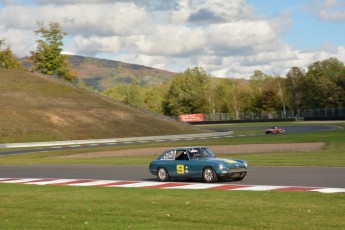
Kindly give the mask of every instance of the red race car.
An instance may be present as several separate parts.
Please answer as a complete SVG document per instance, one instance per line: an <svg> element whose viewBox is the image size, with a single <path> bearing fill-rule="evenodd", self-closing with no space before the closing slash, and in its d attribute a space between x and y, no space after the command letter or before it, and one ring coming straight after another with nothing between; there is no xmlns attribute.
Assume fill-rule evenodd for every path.
<svg viewBox="0 0 345 230"><path fill-rule="evenodd" d="M285 132L285 130L277 127L273 127L271 128L266 130L265 133L266 134L279 134L283 132Z"/></svg>

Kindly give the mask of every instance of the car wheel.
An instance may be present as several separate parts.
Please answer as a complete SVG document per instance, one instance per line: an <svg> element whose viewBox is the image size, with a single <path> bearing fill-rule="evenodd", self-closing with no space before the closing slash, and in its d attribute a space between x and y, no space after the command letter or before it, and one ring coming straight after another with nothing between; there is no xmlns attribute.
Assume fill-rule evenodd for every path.
<svg viewBox="0 0 345 230"><path fill-rule="evenodd" d="M157 177L159 181L166 182L164 181L169 181L170 178L169 177L168 171L164 168L159 168L157 173Z"/></svg>
<svg viewBox="0 0 345 230"><path fill-rule="evenodd" d="M203 178L204 182L208 183L212 183L217 181L217 175L213 169L214 168L208 167L206 167L203 171Z"/></svg>
<svg viewBox="0 0 345 230"><path fill-rule="evenodd" d="M245 177L246 176L246 172L245 172L243 173L242 173L240 177L232 178L233 181L242 181Z"/></svg>

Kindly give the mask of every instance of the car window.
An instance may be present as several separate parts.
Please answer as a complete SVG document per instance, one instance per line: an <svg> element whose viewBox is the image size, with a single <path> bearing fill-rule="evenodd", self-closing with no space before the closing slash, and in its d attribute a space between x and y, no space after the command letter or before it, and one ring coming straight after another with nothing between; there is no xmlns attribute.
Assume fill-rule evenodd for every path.
<svg viewBox="0 0 345 230"><path fill-rule="evenodd" d="M179 150L177 151L176 152L176 156L175 160L189 160L187 153L185 150Z"/></svg>
<svg viewBox="0 0 345 230"><path fill-rule="evenodd" d="M204 150L206 149L201 148L197 148L195 149L190 149L188 152L190 159L201 159L210 157L210 156L207 151Z"/></svg>
<svg viewBox="0 0 345 230"><path fill-rule="evenodd" d="M163 154L161 159L164 160L173 160L174 158L174 151L173 150L169 150L167 151Z"/></svg>

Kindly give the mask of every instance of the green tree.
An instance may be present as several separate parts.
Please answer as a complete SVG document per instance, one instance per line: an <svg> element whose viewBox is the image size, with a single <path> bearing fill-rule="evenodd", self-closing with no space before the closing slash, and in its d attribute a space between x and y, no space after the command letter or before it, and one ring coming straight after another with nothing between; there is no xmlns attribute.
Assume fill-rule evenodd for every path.
<svg viewBox="0 0 345 230"><path fill-rule="evenodd" d="M214 105L215 113L228 113L230 112L228 96L230 93L231 88L232 90L233 80L227 78L223 78L221 79L217 79L216 84L214 90Z"/></svg>
<svg viewBox="0 0 345 230"><path fill-rule="evenodd" d="M318 61L308 66L308 70L305 76L302 81L301 88L303 93L301 97L301 104L303 108L333 108L341 106L344 106L345 100L345 91L342 86L342 82L345 77L345 67L341 62L333 58L322 61Z"/></svg>
<svg viewBox="0 0 345 230"><path fill-rule="evenodd" d="M286 83L286 79L283 78L279 76L278 75L275 79L274 77L274 83L276 86L276 94L278 97L282 107L283 111L283 117L286 117L287 97Z"/></svg>
<svg viewBox="0 0 345 230"><path fill-rule="evenodd" d="M167 91L167 87L168 87L166 83L161 83L163 84L153 85L145 85L143 86L144 96L144 108L149 110L153 112L162 114L163 112L163 106L162 108L163 102L163 98Z"/></svg>
<svg viewBox="0 0 345 230"><path fill-rule="evenodd" d="M258 70L256 70L253 75L250 79L250 83L252 91L252 95L253 99L252 108L253 111L264 111L268 113L272 113L277 110L283 108L280 102L279 87L277 83L276 85L276 80L271 76L264 73Z"/></svg>
<svg viewBox="0 0 345 230"><path fill-rule="evenodd" d="M37 49L35 52L31 51L31 58L33 62L33 71L38 71L45 74L52 75L56 75L69 81L74 81L75 79L74 73L69 70L67 59L66 61L66 56L62 54L63 38L67 33L63 32L59 24L53 22L49 23L48 27L43 24L44 23L38 22L39 29L35 30L35 34L41 35L41 39L37 39Z"/></svg>
<svg viewBox="0 0 345 230"><path fill-rule="evenodd" d="M188 68L185 72L175 75L170 85L164 100L163 103L164 113L167 115L177 115L195 113L206 113L210 112L210 105L209 82L209 77L203 69L198 67L195 67L191 69Z"/></svg>
<svg viewBox="0 0 345 230"><path fill-rule="evenodd" d="M250 87L248 83L243 81L234 81L230 89L226 95L226 97L229 103L230 111L235 115L235 119L238 120L240 119L240 115L247 110L247 109L250 105L251 99L251 92Z"/></svg>
<svg viewBox="0 0 345 230"><path fill-rule="evenodd" d="M3 46L5 46L5 39L0 39L0 70L1 68L8 69L21 69L23 68L21 64L8 45L5 47L3 49Z"/></svg>
<svg viewBox="0 0 345 230"><path fill-rule="evenodd" d="M120 84L113 88L108 89L103 92L104 95L115 100L137 107L144 108L144 93L143 88L139 85L137 80L133 78L130 84Z"/></svg>
<svg viewBox="0 0 345 230"><path fill-rule="evenodd" d="M296 67L292 67L287 74L286 83L287 88L286 90L288 99L287 99L289 106L294 112L297 117L299 117L299 110L301 106L301 99L303 95L302 86L303 79L305 78L305 73L300 68Z"/></svg>

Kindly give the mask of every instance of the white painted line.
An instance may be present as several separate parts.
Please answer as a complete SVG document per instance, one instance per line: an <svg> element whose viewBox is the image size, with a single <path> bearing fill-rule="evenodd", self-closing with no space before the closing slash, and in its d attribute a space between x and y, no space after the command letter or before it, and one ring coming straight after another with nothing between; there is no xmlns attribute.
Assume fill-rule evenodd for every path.
<svg viewBox="0 0 345 230"><path fill-rule="evenodd" d="M165 188L172 189L208 189L221 186L224 184L186 184L188 185L184 185L172 187L167 187Z"/></svg>
<svg viewBox="0 0 345 230"><path fill-rule="evenodd" d="M0 182L3 181L14 179L16 178L0 178Z"/></svg>
<svg viewBox="0 0 345 230"><path fill-rule="evenodd" d="M312 191L324 193L345 193L345 189L341 188L320 188L322 189L309 190Z"/></svg>
<svg viewBox="0 0 345 230"><path fill-rule="evenodd" d="M116 182L119 182L119 180L96 180L94 181L82 183L78 183L68 184L71 186L92 186L101 185L105 185Z"/></svg>
<svg viewBox="0 0 345 230"><path fill-rule="evenodd" d="M23 179L20 179L16 180L6 181L6 183L23 183L32 181L37 180L39 179L36 178L27 178Z"/></svg>
<svg viewBox="0 0 345 230"><path fill-rule="evenodd" d="M270 186L262 185L264 186L258 185L260 186L253 186L249 187L239 188L231 189L234 190L239 190L254 191L264 191L273 190L277 189L284 188L284 186Z"/></svg>
<svg viewBox="0 0 345 230"><path fill-rule="evenodd" d="M132 188L139 187L154 186L161 184L158 182L134 182L136 183L128 184L119 185L115 185L113 186L119 187L134 187ZM112 186L108 186L111 187L112 187Z"/></svg>
<svg viewBox="0 0 345 230"><path fill-rule="evenodd" d="M62 183L66 183L74 181L77 181L74 179L59 179L51 180L47 179L47 181L33 182L35 181L26 183L24 184L40 185L52 185Z"/></svg>

